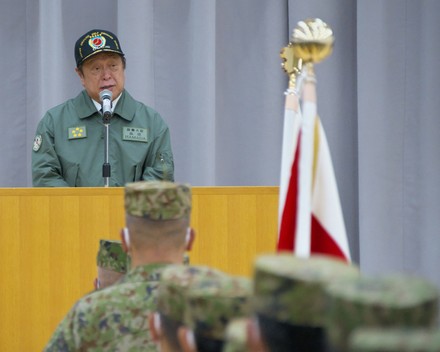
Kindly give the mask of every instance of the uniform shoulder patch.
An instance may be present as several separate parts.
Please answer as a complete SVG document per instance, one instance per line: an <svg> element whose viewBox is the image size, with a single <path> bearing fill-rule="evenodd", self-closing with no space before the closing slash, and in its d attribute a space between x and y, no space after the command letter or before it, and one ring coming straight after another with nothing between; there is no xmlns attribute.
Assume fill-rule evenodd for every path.
<svg viewBox="0 0 440 352"><path fill-rule="evenodd" d="M39 150L42 144L42 136L39 134L35 136L33 144L33 149L36 153Z"/></svg>

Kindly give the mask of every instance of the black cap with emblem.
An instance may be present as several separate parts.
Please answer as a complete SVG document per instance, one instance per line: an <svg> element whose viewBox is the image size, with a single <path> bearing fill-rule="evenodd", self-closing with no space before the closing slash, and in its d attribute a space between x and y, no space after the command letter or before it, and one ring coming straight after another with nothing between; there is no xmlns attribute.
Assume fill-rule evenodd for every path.
<svg viewBox="0 0 440 352"><path fill-rule="evenodd" d="M118 54L124 56L118 39L115 34L109 31L97 29L94 29L89 31L83 35L76 41L75 46L75 57L77 68L87 59L93 55L102 52L113 52Z"/></svg>

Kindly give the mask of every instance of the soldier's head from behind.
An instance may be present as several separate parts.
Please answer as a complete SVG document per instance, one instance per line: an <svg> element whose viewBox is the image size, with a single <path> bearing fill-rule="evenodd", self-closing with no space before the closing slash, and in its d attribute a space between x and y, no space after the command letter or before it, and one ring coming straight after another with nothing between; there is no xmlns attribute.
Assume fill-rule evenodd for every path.
<svg viewBox="0 0 440 352"><path fill-rule="evenodd" d="M185 315L184 327L179 328L179 341L184 352L218 352L222 351L224 345L226 329L229 321L236 318L247 317L250 311L250 297L252 288L251 282L248 278L225 275L224 276L209 280L204 280L193 285L189 289L186 296L187 309Z"/></svg>
<svg viewBox="0 0 440 352"><path fill-rule="evenodd" d="M99 242L99 247L97 255L97 278L95 281L95 289L102 289L111 285L120 279L127 271L129 263L129 259L127 254L123 249L121 241L102 239Z"/></svg>
<svg viewBox="0 0 440 352"><path fill-rule="evenodd" d="M149 316L150 330L154 339L159 346L162 352L178 352L182 351L178 339L178 329L183 326L185 314L187 308L186 299L186 294L190 287L204 280L211 280L226 274L213 268L203 266L171 265L162 271L160 283L157 294L157 310Z"/></svg>
<svg viewBox="0 0 440 352"><path fill-rule="evenodd" d="M275 254L261 255L256 259L254 267L254 290L252 308L255 318L250 321L248 329L248 346L251 351L274 351L278 352L289 351L324 351L326 347L326 340L324 315L325 307L325 287L331 282L340 281L359 276L359 270L356 266L347 264L335 258L324 256L313 256L309 258L299 258L290 254Z"/></svg>
<svg viewBox="0 0 440 352"><path fill-rule="evenodd" d="M190 227L191 199L191 191L188 185L162 181L141 181L125 185L125 196L126 228L121 230L121 237L123 245L130 256L132 267L152 263L181 263L186 249L190 251L195 235L194 231Z"/></svg>

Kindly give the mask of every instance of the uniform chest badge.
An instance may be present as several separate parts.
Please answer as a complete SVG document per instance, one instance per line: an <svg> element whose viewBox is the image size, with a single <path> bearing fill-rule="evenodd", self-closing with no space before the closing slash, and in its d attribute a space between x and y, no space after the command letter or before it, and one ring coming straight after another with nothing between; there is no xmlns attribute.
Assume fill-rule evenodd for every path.
<svg viewBox="0 0 440 352"><path fill-rule="evenodd" d="M36 135L34 139L33 145L33 149L36 153L40 148L42 143L42 136L40 135Z"/></svg>
<svg viewBox="0 0 440 352"><path fill-rule="evenodd" d="M77 139L86 138L87 136L87 131L85 126L79 126L77 127L72 127L68 129L68 138L69 140L73 139Z"/></svg>
<svg viewBox="0 0 440 352"><path fill-rule="evenodd" d="M125 140L141 142L148 142L148 129L141 128L135 127L123 127L123 132L122 139Z"/></svg>

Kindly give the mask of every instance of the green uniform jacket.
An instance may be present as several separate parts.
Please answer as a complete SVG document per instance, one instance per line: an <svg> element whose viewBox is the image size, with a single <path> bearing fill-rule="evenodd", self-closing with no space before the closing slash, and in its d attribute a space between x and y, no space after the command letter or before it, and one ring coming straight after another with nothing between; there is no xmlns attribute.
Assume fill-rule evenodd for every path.
<svg viewBox="0 0 440 352"><path fill-rule="evenodd" d="M101 115L86 92L82 91L77 97L49 110L38 125L32 153L32 171L33 185L39 187L97 187L105 185L102 170L104 162L104 127ZM168 126L157 112L132 98L125 89L115 108L109 129L109 161L111 168L110 186L123 186L127 183L142 180L174 180L174 165Z"/></svg>
<svg viewBox="0 0 440 352"><path fill-rule="evenodd" d="M79 300L59 325L44 350L45 352L80 351L98 352L103 351L125 351L129 352L144 351L158 351L150 335L148 320L148 315L156 309L155 302L161 272L167 264L151 264L134 268L123 278L113 285L102 290L91 293Z"/></svg>

